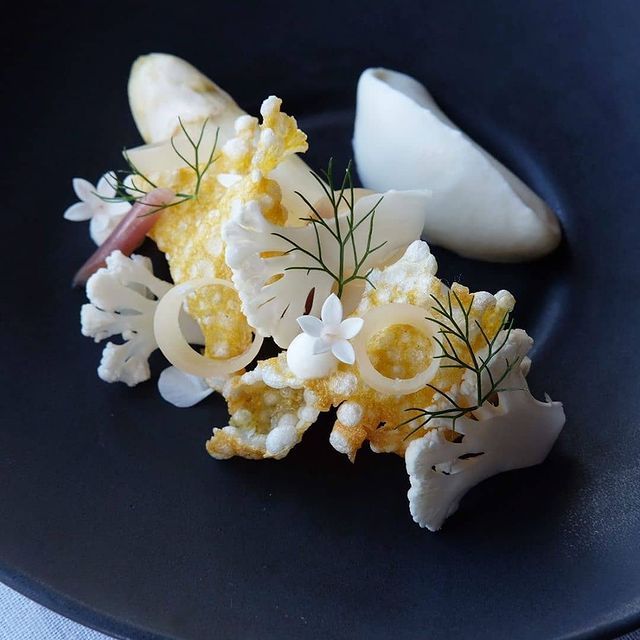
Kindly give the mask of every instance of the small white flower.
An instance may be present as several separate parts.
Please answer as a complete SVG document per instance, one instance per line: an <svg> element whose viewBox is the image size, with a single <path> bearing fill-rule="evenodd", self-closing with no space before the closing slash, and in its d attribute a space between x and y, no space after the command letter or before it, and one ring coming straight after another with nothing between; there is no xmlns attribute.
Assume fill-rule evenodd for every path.
<svg viewBox="0 0 640 640"><path fill-rule="evenodd" d="M346 364L353 364L355 360L355 352L349 341L357 335L363 326L363 320L359 318L349 318L343 321L343 309L341 301L335 294L331 294L325 301L321 310L321 319L308 315L297 318L298 323L304 333L314 339L313 348L313 355L331 352L335 358Z"/></svg>
<svg viewBox="0 0 640 640"><path fill-rule="evenodd" d="M100 245L104 242L131 207L129 202L108 202L102 198L113 198L116 194L115 184L116 180L115 174L110 172L102 176L95 187L88 181L81 178L73 178L73 188L80 201L66 209L64 218L71 221L83 221L90 220L90 235L96 244ZM125 184L130 184L130 176L125 179Z"/></svg>

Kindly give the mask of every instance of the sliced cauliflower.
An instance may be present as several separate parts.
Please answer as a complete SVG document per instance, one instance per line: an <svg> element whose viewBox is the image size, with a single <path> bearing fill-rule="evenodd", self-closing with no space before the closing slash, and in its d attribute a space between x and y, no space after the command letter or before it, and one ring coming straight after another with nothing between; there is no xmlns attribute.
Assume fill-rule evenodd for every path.
<svg viewBox="0 0 640 640"><path fill-rule="evenodd" d="M340 263L345 274L367 274L373 267L385 264L420 236L425 203L430 194L424 191L398 192L383 194L366 195L355 200L353 219L347 211L320 224L309 223L302 227L280 227L268 221L259 201L235 202L231 220L224 225L223 235L226 245L226 259L233 272L233 281L240 295L245 313L250 323L264 336L272 336L279 346L286 348L300 330L296 319L306 313L317 316L336 283L332 274L340 274ZM344 251L336 237L348 237L351 223L354 231ZM321 269L318 261L312 256L321 256L325 269ZM367 256L367 248L379 248ZM375 215L375 225L368 224ZM311 299L310 309L306 308Z"/></svg>
<svg viewBox="0 0 640 640"><path fill-rule="evenodd" d="M412 441L407 448L405 459L411 485L408 494L411 514L419 525L434 531L441 527L445 519L456 511L460 501L469 489L484 480L504 471L540 464L546 457L557 438L565 422L565 415L561 402L541 402L533 398L528 389L522 367L514 367L505 378L501 386L508 390L497 393L497 406L488 402L469 416L457 420L455 425L456 439L452 441L449 429L434 428L421 438ZM505 370L505 361L517 357L524 359L533 341L520 329L509 334L502 358L494 360L490 368L496 380ZM461 387L460 396L474 397L475 383L469 377Z"/></svg>
<svg viewBox="0 0 640 640"><path fill-rule="evenodd" d="M97 342L116 335L122 335L123 344L106 343L98 370L99 377L107 382L121 381L130 386L134 386L150 377L148 358L157 347L153 329L153 319L157 301L171 288L170 284L153 276L150 259L137 255L127 257L119 251L115 251L106 259L106 267L100 269L88 280L86 290L90 302L81 307L81 333Z"/></svg>
<svg viewBox="0 0 640 640"><path fill-rule="evenodd" d="M238 456L253 459L272 458L281 459L300 441L307 428L317 420L319 412L314 406L313 394L301 388L292 388L283 380L275 380L271 368L271 360L259 363L253 371L230 378L222 392L227 402L231 416L229 426L214 429L212 438L206 444L207 451L215 458L222 459Z"/></svg>

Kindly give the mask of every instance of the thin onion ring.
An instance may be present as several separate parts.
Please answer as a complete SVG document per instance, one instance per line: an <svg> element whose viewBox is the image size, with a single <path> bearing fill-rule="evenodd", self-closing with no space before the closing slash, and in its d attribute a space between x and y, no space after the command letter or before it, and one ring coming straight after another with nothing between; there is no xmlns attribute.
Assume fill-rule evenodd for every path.
<svg viewBox="0 0 640 640"><path fill-rule="evenodd" d="M356 363L363 381L369 386L380 393L399 395L407 395L418 391L431 381L436 374L440 365L438 359L433 358L429 367L417 375L407 379L388 378L375 369L367 352L367 345L370 338L377 333L393 325L410 325L427 335L429 339L433 340L434 334L433 324L426 319L424 310L414 305L401 303L392 303L369 310L363 317L364 326L352 342L356 355Z"/></svg>
<svg viewBox="0 0 640 640"><path fill-rule="evenodd" d="M213 377L232 373L240 370L253 361L257 355L263 342L263 337L254 331L254 339L250 347L240 355L225 359L214 359L206 357L196 352L185 339L180 328L179 319L181 310L186 296L200 288L210 286L222 286L234 289L233 283L225 280L214 278L201 278L191 280L175 286L160 299L157 305L154 317L154 331L156 340L160 349L167 359L175 366L185 372L200 377Z"/></svg>

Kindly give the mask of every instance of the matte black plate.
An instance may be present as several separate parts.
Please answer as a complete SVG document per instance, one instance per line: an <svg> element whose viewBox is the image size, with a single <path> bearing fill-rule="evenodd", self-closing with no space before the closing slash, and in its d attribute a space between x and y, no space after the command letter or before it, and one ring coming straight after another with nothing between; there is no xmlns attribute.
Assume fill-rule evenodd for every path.
<svg viewBox="0 0 640 640"><path fill-rule="evenodd" d="M640 8L636 2L473 1L463 2L366 3L258 3L253 14L246 3L136 3L134 7L60 4L36 8L14 23L4 19L2 82L2 300L0 472L0 578L39 601L96 628L130 638L576 638L608 636L640 623L640 456L637 347L640 281L637 171L640 164ZM567 240L555 255L534 265L500 266L462 260L435 248L443 276L484 290L511 289L519 300L515 318L537 339L531 381L534 392L564 400L569 422L544 465L492 479L473 491L439 534L424 532L411 522L406 503L407 479L401 459L363 451L353 466L327 444L331 417L316 424L284 462L213 461L202 446L212 427L226 423L225 405L216 398L187 412L162 403L152 382L134 389L101 383L94 374L101 350L79 334L78 315L83 293L69 289L71 275L92 248L85 226L63 222L62 211L74 200L69 182L75 174L93 179L119 162L119 148L139 142L127 108L126 77L134 56L152 50L175 52L202 68L252 112L269 93L278 93L310 134L310 161L320 167L333 154L341 163L349 157L356 79L364 66L381 65L404 70L424 81L450 117L530 182L560 212Z"/></svg>

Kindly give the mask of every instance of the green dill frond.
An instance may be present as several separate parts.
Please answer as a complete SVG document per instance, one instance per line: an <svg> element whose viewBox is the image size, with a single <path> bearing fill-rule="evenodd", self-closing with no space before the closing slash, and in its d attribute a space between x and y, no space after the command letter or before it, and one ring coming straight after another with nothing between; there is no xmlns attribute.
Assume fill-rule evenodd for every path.
<svg viewBox="0 0 640 640"><path fill-rule="evenodd" d="M178 118L180 127L192 151L192 157L188 158L178 150L173 136L170 141L171 147L175 153L195 175L195 185L192 193L175 193L176 198L170 203L159 207L154 207L150 213L155 213L160 210L179 205L188 200L197 199L205 175L217 158L215 154L218 143L220 129L217 127L214 143L210 153L205 158L201 158L201 147L208 120L204 121L196 140L190 135L181 118ZM106 202L126 202L133 205L141 201L153 189L158 188L155 183L138 169L124 149L123 153L128 169L124 170L117 170L113 172L114 179L108 183L115 189L115 195L111 197L97 196ZM126 181L131 176L133 180L129 185ZM136 178L138 183L142 186L136 186Z"/></svg>
<svg viewBox="0 0 640 640"><path fill-rule="evenodd" d="M489 338L485 328L476 320L474 325L480 333L486 346L486 354L481 356L473 350L471 334L471 312L473 297L466 308L456 291L448 291L446 304L433 295L431 297L434 302L432 309L434 316L426 319L438 326L438 332L434 339L439 346L440 352L435 358L442 360L441 368L456 368L470 371L476 380L476 396L472 405L461 405L455 398L431 384L425 385L446 400L449 406L437 410L428 410L420 408L407 408L405 412L413 412L413 416L395 427L400 428L418 420L419 424L404 439L409 438L436 418L451 420L451 430L454 431L457 420L476 411L498 393L517 390L503 388L502 383L521 361L520 356L510 361L505 357L505 369L498 378L493 375L490 366L499 356L509 340L513 327L513 321L506 312L493 338ZM488 384L483 375L488 378Z"/></svg>
<svg viewBox="0 0 640 640"><path fill-rule="evenodd" d="M294 241L279 232L273 234L289 243L292 247L287 253L298 251L310 259L310 266L292 266L284 270L322 271L326 273L336 282L337 296L341 297L347 284L361 279L373 286L369 278L371 271L364 272L364 265L370 256L385 245L386 241L372 247L376 211L383 199L383 195L366 214L356 221L355 216L355 197L352 172L352 161L349 162L339 186L334 179L333 159L330 159L327 168L322 177L313 171L311 173L319 184L331 206L334 223L334 229L306 197L302 193L296 192L310 210L311 216L301 219L314 227L316 242L315 252L307 250ZM319 231L320 227L324 229L337 244L339 249L339 260L337 270L332 270L323 259L323 251ZM355 232L363 224L368 224L367 242L364 249L357 246ZM347 269L347 253L352 257L353 268ZM342 202L347 206L347 213L338 213Z"/></svg>

